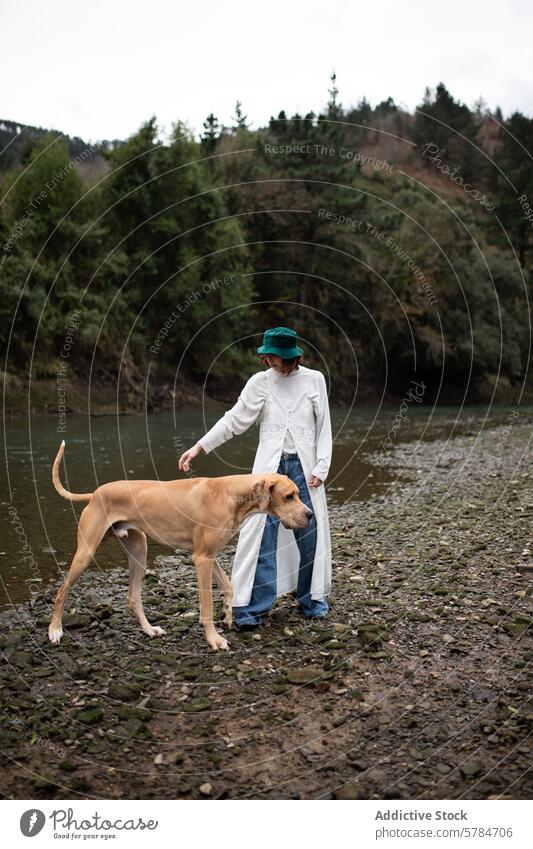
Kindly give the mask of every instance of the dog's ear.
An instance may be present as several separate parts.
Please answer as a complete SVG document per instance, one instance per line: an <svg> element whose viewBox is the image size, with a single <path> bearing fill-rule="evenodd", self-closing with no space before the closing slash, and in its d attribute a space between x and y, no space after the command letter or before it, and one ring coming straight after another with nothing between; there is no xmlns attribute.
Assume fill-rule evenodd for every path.
<svg viewBox="0 0 533 849"><path fill-rule="evenodd" d="M273 490L276 485L276 479L270 475L264 477L259 481L253 485L252 492L252 498L257 501L260 511L266 511L269 505L272 495Z"/></svg>

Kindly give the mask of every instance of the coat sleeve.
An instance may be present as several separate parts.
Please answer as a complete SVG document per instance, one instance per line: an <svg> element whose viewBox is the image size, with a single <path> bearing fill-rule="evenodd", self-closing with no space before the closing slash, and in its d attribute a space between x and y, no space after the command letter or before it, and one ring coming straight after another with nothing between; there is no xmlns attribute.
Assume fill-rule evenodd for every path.
<svg viewBox="0 0 533 849"><path fill-rule="evenodd" d="M235 436L243 433L256 421L262 410L266 396L264 373L260 371L248 380L241 393L236 404L197 442L207 454Z"/></svg>
<svg viewBox="0 0 533 849"><path fill-rule="evenodd" d="M329 472L332 454L332 435L330 414L326 383L324 376L319 373L319 378L318 395L315 402L316 430L316 447L317 461L312 471L312 475L317 476L320 480L325 481Z"/></svg>

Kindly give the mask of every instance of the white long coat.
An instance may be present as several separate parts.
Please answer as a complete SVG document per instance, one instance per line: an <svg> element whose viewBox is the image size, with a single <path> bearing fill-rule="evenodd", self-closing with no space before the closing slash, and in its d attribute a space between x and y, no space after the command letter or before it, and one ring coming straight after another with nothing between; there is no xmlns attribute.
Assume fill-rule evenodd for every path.
<svg viewBox="0 0 533 849"><path fill-rule="evenodd" d="M290 430L307 482L313 474L325 481L329 470L332 450L331 426L325 377L319 372L299 365L298 370L287 376L281 375L272 369L256 373L247 382L235 406L224 415L199 442L205 452L209 453L234 436L243 433L259 418L260 438L252 473L268 473L277 471L283 449L286 432ZM234 606L239 607L249 603L253 585L259 550L266 518L266 514L255 514L246 520L240 533L232 571ZM311 598L318 601L329 593L331 585L331 544L325 487L309 488L312 505L317 522L317 542L311 587ZM299 564L299 552L292 532L279 524L277 563L277 596L296 590Z"/></svg>

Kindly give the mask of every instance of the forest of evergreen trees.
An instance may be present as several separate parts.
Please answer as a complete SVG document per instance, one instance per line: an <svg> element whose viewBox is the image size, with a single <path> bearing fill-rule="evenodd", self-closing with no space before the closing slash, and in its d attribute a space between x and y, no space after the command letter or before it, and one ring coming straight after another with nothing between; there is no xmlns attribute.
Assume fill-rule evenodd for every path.
<svg viewBox="0 0 533 849"><path fill-rule="evenodd" d="M504 119L499 110L491 115L481 102L471 109L454 98L442 84L427 92L414 115L398 108L391 98L373 107L364 99L355 107L342 107L334 79L324 114L287 115L282 111L260 130L251 128L239 102L232 127L222 127L214 115L208 116L199 140L180 122L162 141L155 119L149 120L129 140L92 146L51 133L10 134L5 122L0 167L0 300L2 345L7 373L54 378L73 314L77 318L70 364L79 378L110 382L121 372L139 381L150 366L152 376L170 378L177 369L192 381L238 382L254 368L253 351L265 326L294 325L306 341L307 363L330 371L337 398L348 397L355 383L400 392L414 373L428 385L431 395L459 399L469 385L471 401L488 395L497 380L519 388L527 375L530 339L531 246L533 191L533 120L518 113Z"/></svg>

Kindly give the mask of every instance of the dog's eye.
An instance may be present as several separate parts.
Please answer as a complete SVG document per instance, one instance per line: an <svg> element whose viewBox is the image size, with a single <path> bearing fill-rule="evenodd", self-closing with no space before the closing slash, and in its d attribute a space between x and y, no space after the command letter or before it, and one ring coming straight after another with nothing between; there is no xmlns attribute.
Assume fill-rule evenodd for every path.
<svg viewBox="0 0 533 849"><path fill-rule="evenodd" d="M289 501L294 500L294 493L290 494L291 495L286 496L285 500Z"/></svg>

